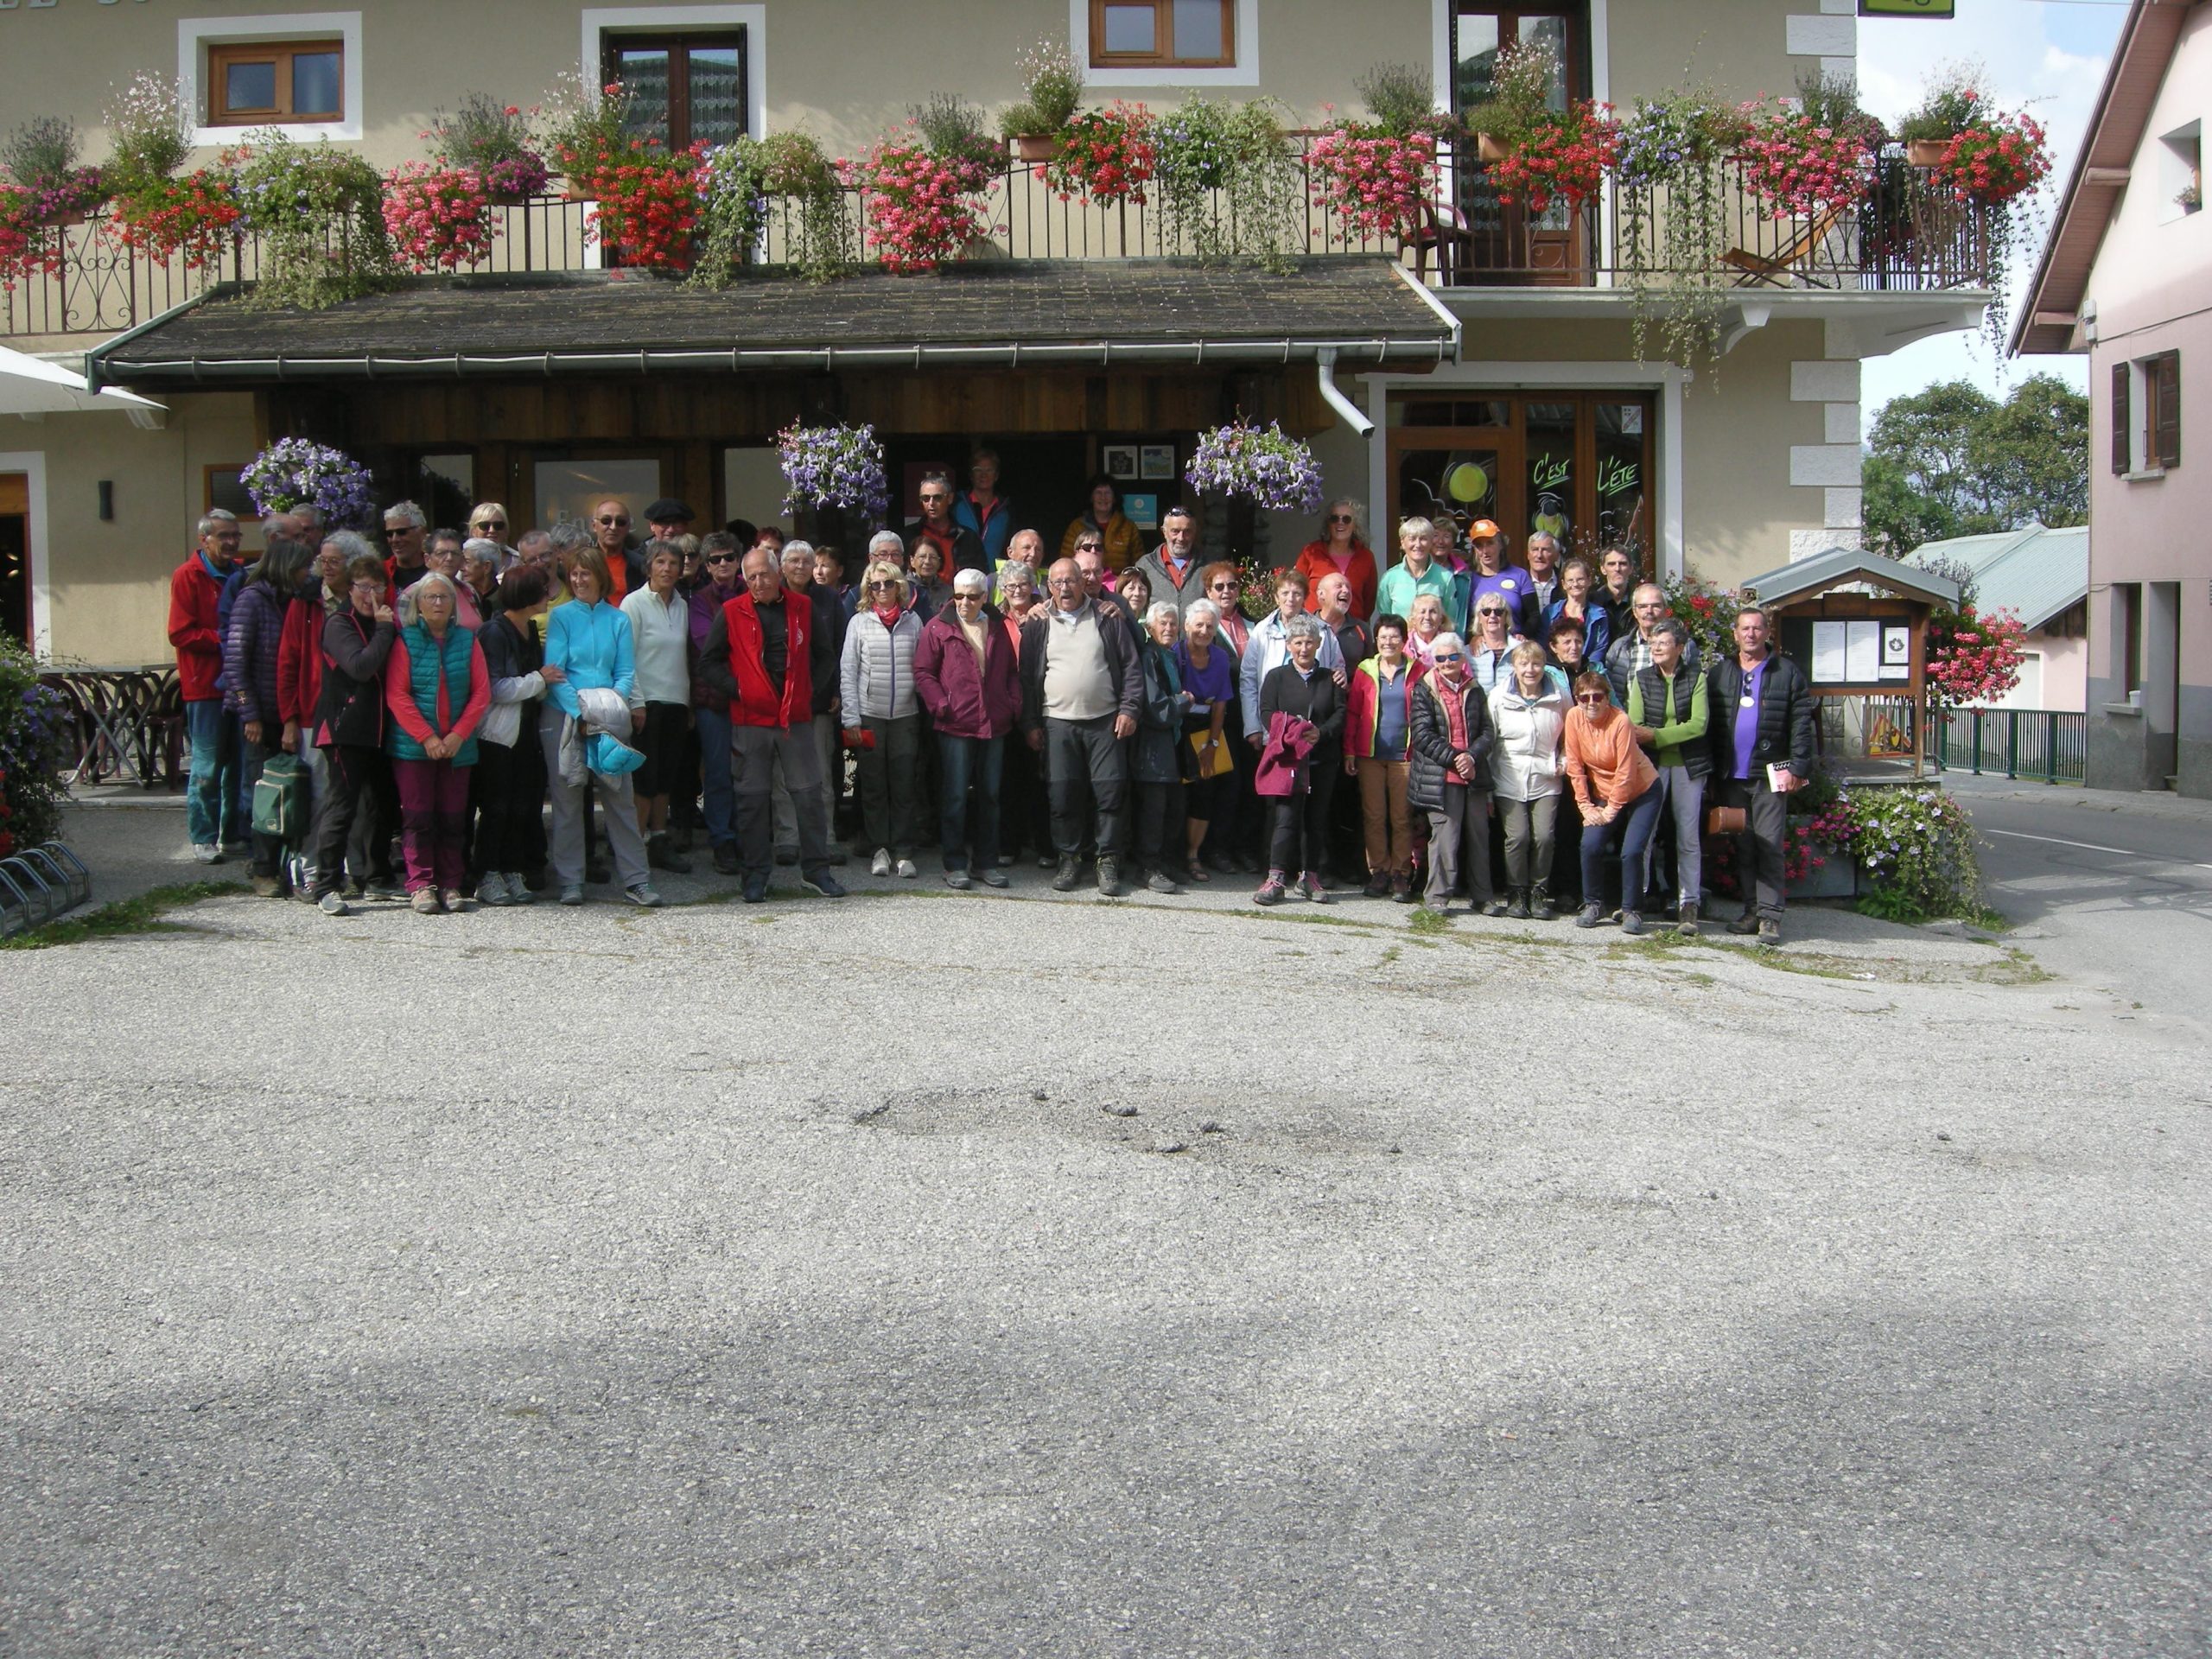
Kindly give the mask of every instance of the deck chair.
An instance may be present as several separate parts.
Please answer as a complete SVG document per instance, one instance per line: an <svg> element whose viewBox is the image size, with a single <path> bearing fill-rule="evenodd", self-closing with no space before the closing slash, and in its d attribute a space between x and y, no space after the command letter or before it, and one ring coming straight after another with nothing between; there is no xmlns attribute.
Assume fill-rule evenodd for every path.
<svg viewBox="0 0 2212 1659"><path fill-rule="evenodd" d="M1743 273L1737 278L1737 286L1766 283L1786 286L1793 278L1814 287L1839 286L1840 277L1824 281L1814 270L1817 255L1848 211L1847 204L1832 204L1803 222L1798 232L1771 256L1741 248L1732 248L1720 254L1721 262Z"/></svg>

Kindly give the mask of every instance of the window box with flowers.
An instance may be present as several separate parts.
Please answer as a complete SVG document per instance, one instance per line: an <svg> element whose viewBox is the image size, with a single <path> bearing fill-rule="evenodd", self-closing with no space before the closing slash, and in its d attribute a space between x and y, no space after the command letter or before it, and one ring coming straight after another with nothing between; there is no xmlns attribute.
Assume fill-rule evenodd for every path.
<svg viewBox="0 0 2212 1659"><path fill-rule="evenodd" d="M1026 164L1048 163L1059 153L1061 135L1079 110L1084 85L1084 72L1066 47L1046 39L1033 47L1020 59L1025 86L1025 97L1001 114L999 131L1014 144L1018 160Z"/></svg>
<svg viewBox="0 0 2212 1659"><path fill-rule="evenodd" d="M550 167L532 137L531 123L539 108L497 104L486 94L476 93L465 99L455 115L437 114L423 137L432 141L434 159L448 169L474 172L493 205L513 206L545 192L550 180Z"/></svg>
<svg viewBox="0 0 2212 1659"><path fill-rule="evenodd" d="M1359 84L1370 118L1366 123L1348 123L1324 130L1309 142L1306 156L1313 202L1330 214L1337 241L1405 239L1417 233L1437 188L1437 118L1431 112L1427 77L1420 71L1384 64L1368 72Z"/></svg>
<svg viewBox="0 0 2212 1659"><path fill-rule="evenodd" d="M243 215L231 175L221 168L204 168L180 176L179 169L191 151L189 125L177 86L172 79L146 71L129 83L106 112L112 152L105 174L109 186L111 229L124 245L160 264L179 257L188 269L203 266L232 244Z"/></svg>
<svg viewBox="0 0 2212 1659"><path fill-rule="evenodd" d="M1155 154L1150 137L1154 119L1145 105L1117 102L1103 111L1077 111L1052 136L1049 156L1033 171L1064 202L1080 197L1098 207L1146 204L1145 187L1154 176Z"/></svg>

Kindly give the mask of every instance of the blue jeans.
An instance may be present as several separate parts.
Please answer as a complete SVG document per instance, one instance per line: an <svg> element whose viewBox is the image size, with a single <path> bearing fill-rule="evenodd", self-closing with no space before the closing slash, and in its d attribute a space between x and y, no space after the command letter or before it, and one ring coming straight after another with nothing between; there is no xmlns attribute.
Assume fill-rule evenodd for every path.
<svg viewBox="0 0 2212 1659"><path fill-rule="evenodd" d="M190 754L187 803L188 837L194 846L234 843L245 839L248 820L239 811L242 735L237 721L226 712L219 698L193 700L183 704Z"/></svg>
<svg viewBox="0 0 2212 1659"><path fill-rule="evenodd" d="M1623 910L1639 912L1643 907L1643 878L1645 854L1659 818L1663 793L1656 782L1617 815L1610 823L1586 823L1582 831L1581 856L1584 905L1602 904L1605 855L1617 836L1619 839Z"/></svg>
<svg viewBox="0 0 2212 1659"><path fill-rule="evenodd" d="M730 722L725 708L695 707L702 778L702 817L710 847L734 846L738 840L734 811Z"/></svg>
<svg viewBox="0 0 2212 1659"><path fill-rule="evenodd" d="M1000 849L1000 796L1006 739L963 737L938 734L942 782L940 826L944 867L947 871L995 868Z"/></svg>

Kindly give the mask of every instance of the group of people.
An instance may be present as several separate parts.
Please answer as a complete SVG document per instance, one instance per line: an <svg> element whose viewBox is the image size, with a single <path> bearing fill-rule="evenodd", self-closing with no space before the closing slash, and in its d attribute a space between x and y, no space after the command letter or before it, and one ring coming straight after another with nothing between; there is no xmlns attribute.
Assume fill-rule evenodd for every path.
<svg viewBox="0 0 2212 1659"><path fill-rule="evenodd" d="M874 534L858 556L747 525L694 537L685 503L656 500L639 536L621 500L513 540L498 503L474 508L466 533L432 530L412 502L386 511L383 550L301 510L264 521L263 552L245 564L238 520L212 511L172 581L170 623L192 750L189 836L200 860L246 853L258 892L298 891L336 915L363 896L402 896L423 912L529 902L542 889L574 906L610 877L629 903L658 906L653 871L687 872L696 835L750 903L765 899L776 863L796 864L808 890L836 898L849 842L876 875L915 879L921 849L934 842L948 886L1001 887L1025 850L1067 892L1090 876L1105 895L1256 874L1255 903L1329 902L1352 861L1369 895L1506 914L1643 928L1653 907L1697 930L1708 808L1731 811L1746 903L1734 931L1780 937L1784 798L1811 776L1815 742L1808 689L1754 606L1738 618L1733 651L1710 665L1623 548L1568 559L1540 531L1515 565L1497 527L1402 523L1399 561L1381 569L1351 500L1331 503L1318 536L1270 579L1273 609L1248 620L1239 567L1201 558L1194 515L1170 506L1149 551L1103 479L1052 556L997 492L997 457L978 451L965 490L940 472L922 480L913 522ZM247 831L253 780L282 752L308 775L313 827L293 849ZM1557 857L1563 797L1580 827Z"/></svg>

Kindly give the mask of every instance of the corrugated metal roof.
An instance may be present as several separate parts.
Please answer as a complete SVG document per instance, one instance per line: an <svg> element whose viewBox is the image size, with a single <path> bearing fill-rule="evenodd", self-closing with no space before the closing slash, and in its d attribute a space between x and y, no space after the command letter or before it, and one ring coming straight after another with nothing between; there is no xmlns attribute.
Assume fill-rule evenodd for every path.
<svg viewBox="0 0 2212 1659"><path fill-rule="evenodd" d="M1923 543L1914 553L1915 561L1941 558L1973 570L1978 610L2012 610L2028 629L2038 628L2087 595L2088 577L2088 529L2085 526L2053 529L2034 524L2021 531L1961 537Z"/></svg>

